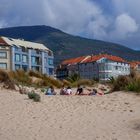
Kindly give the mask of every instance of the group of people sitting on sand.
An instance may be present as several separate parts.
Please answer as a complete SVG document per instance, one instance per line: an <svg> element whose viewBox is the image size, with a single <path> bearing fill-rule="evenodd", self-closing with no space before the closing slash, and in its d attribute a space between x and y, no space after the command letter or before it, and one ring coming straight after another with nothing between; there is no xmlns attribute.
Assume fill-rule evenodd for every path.
<svg viewBox="0 0 140 140"><path fill-rule="evenodd" d="M65 88L64 84L60 90L60 95L95 95L99 94L100 95L102 94L98 93L96 89L90 90L91 89L86 89L89 90L89 93L84 93L84 90L82 86L80 85L78 85L77 89L75 94L73 92L70 86L66 87ZM47 90L45 94L46 95L56 95L57 93L55 91L53 86L50 86Z"/></svg>

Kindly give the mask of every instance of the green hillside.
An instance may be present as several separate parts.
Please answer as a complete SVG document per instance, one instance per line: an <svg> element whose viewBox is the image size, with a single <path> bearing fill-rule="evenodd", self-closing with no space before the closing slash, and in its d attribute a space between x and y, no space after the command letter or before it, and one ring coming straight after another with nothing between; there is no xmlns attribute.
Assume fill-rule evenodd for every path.
<svg viewBox="0 0 140 140"><path fill-rule="evenodd" d="M113 43L96 40L88 39L76 36L71 35L63 32L57 29L47 26L23 26L21 27L16 27L0 29L0 35L14 38L22 38L29 41L33 41L45 44L45 45L53 51L54 51L55 59L55 64L57 64L61 62L62 60L79 56L93 54L106 53L119 56L125 59L130 60L140 60L140 51L136 51L121 45Z"/></svg>

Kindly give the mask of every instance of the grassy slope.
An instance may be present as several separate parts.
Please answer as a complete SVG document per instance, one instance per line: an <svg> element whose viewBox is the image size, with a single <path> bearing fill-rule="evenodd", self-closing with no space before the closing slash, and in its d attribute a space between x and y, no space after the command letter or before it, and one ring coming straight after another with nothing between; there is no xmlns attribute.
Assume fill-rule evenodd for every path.
<svg viewBox="0 0 140 140"><path fill-rule="evenodd" d="M124 46L112 43L97 40L93 40L80 37L67 34L57 29L51 27L45 26L27 26L25 27L16 27L10 28L0 29L0 35L7 36L15 38L23 38L26 40L38 42L45 44L49 48L54 51L55 57L55 64L57 64L64 59L84 55L103 53L101 52L119 56L129 60L140 60L140 52L135 51Z"/></svg>

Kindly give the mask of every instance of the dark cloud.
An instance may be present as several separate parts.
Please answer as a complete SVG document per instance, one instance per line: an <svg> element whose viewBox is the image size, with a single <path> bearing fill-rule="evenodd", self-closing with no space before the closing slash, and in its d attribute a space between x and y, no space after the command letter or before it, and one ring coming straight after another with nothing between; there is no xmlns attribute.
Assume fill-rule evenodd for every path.
<svg viewBox="0 0 140 140"><path fill-rule="evenodd" d="M16 0L0 0L1 3L0 8L0 27L14 26L43 24L48 25L55 27L72 34L85 36L86 37L99 39L121 43L128 45L136 45L133 47L138 49L140 44L139 39L138 39L140 35L139 31L139 27L140 19L138 11L140 2L139 0L109 0L60 0L62 1L54 0L26 0L22 1ZM128 40L132 40L131 43L128 43ZM135 40L135 43L133 43L133 40Z"/></svg>

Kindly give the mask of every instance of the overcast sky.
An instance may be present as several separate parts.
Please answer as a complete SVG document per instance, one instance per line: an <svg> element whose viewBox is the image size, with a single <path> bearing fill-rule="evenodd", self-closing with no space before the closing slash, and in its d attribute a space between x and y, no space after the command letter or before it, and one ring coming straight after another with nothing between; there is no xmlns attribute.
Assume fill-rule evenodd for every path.
<svg viewBox="0 0 140 140"><path fill-rule="evenodd" d="M46 25L58 28L68 33L85 37L90 38L108 41L120 43L130 47L134 49L140 49L140 17L139 12L140 0L21 0L0 0L0 28L27 25Z"/></svg>

